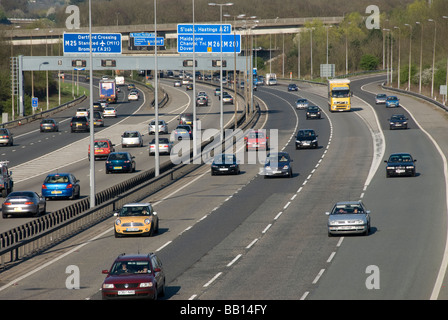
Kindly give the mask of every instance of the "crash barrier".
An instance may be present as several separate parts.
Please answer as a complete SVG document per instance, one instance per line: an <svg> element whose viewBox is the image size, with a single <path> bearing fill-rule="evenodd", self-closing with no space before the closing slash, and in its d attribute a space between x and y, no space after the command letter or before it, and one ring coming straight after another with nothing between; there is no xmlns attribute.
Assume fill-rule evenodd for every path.
<svg viewBox="0 0 448 320"><path fill-rule="evenodd" d="M28 258L60 243L70 237L108 218L112 217L113 213L127 203L132 202L137 202L151 195L202 166L202 164L181 164L175 165L170 160L160 165L160 175L155 178L155 169L151 169L141 173L134 177L100 192L95 195L95 207L90 209L90 201L89 197L76 202L69 206L42 216L30 222L0 234L0 269L5 269ZM238 119L237 126L244 130L259 119L260 109L257 102L256 110L246 122L244 111ZM202 142L200 147L201 151L213 141ZM233 129L235 124L230 124L226 129ZM190 160L193 156L193 151L190 151ZM221 144L225 146L225 140Z"/></svg>
<svg viewBox="0 0 448 320"><path fill-rule="evenodd" d="M2 128L10 128L25 124L36 120L45 118L58 112L67 109L84 101L87 97L88 96L82 95L76 99L53 108L48 110L33 114L33 115L22 117L18 119L0 124Z"/></svg>
<svg viewBox="0 0 448 320"><path fill-rule="evenodd" d="M444 104L437 101L427 96L414 92L396 88L386 86L384 83L381 85L383 89L409 95L422 99L433 104L442 109L446 111L448 111L448 106L444 105Z"/></svg>

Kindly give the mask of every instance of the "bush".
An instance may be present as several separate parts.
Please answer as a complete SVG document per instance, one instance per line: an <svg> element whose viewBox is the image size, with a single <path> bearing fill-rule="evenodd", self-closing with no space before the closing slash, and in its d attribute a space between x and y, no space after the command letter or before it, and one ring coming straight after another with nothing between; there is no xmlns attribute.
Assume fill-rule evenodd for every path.
<svg viewBox="0 0 448 320"><path fill-rule="evenodd" d="M373 55L367 54L366 54L361 57L360 64L361 69L367 71L372 70L376 70L379 64L379 58Z"/></svg>

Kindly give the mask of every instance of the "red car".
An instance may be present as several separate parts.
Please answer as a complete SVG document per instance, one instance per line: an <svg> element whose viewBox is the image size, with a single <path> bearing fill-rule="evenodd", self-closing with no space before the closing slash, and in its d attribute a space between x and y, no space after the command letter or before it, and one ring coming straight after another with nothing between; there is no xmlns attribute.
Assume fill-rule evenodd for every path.
<svg viewBox="0 0 448 320"><path fill-rule="evenodd" d="M158 296L163 296L165 293L165 276L160 259L155 254L151 253L146 255L141 254L129 255L123 254L117 257L110 270L103 270L102 273L107 275L102 285L102 299L139 298L147 298L157 300Z"/></svg>
<svg viewBox="0 0 448 320"><path fill-rule="evenodd" d="M115 152L114 144L108 139L95 139L94 142L94 156L95 160L99 158L106 158L108 157L110 153ZM90 144L89 147L88 154L89 160L90 158Z"/></svg>
<svg viewBox="0 0 448 320"><path fill-rule="evenodd" d="M268 150L269 147L268 142L268 138L266 135L265 130L251 130L248 135L243 139L245 139L245 143L246 151L251 150Z"/></svg>

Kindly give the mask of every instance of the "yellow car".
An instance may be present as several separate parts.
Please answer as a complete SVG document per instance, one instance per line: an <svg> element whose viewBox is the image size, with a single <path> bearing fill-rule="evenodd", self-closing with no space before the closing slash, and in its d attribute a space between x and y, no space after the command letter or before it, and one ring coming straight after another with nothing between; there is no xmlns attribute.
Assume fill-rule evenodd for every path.
<svg viewBox="0 0 448 320"><path fill-rule="evenodd" d="M150 203L128 203L120 211L114 214L116 218L114 226L115 230L115 237L118 237L126 235L135 235L152 236L159 231L159 222L157 214L153 209Z"/></svg>

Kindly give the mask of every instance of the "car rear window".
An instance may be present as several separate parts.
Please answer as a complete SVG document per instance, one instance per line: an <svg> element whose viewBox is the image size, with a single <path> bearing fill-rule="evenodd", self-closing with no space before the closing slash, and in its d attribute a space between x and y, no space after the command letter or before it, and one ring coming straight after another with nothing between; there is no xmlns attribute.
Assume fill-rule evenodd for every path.
<svg viewBox="0 0 448 320"><path fill-rule="evenodd" d="M47 176L44 182L45 183L68 183L69 181L69 180L68 176Z"/></svg>

